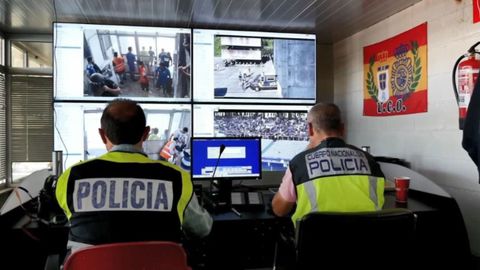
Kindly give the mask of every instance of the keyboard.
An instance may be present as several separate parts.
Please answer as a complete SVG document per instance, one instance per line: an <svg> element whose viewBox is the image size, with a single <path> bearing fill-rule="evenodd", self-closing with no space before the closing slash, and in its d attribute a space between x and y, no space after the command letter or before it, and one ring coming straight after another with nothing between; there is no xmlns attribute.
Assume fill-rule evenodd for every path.
<svg viewBox="0 0 480 270"><path fill-rule="evenodd" d="M231 195L231 202L232 206L237 207L257 208L262 208L264 207L264 203L263 194L260 192L232 192Z"/></svg>
<svg viewBox="0 0 480 270"><path fill-rule="evenodd" d="M260 192L248 192L248 203L254 205L263 204L263 200L262 195Z"/></svg>

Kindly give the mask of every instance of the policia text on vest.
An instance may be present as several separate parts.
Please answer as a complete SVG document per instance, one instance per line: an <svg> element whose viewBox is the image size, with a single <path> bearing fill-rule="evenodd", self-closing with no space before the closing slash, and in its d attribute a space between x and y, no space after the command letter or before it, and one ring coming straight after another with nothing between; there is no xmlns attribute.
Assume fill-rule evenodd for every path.
<svg viewBox="0 0 480 270"><path fill-rule="evenodd" d="M335 148L331 149L321 149L306 155L306 164L308 169L309 179L330 175L343 174L371 174L369 163L363 152L358 151L348 148Z"/></svg>
<svg viewBox="0 0 480 270"><path fill-rule="evenodd" d="M90 178L88 179L80 179L75 182L73 197L74 208L76 212L103 211L171 211L173 198L172 182L160 180L155 180L132 178L116 179L118 178Z"/></svg>

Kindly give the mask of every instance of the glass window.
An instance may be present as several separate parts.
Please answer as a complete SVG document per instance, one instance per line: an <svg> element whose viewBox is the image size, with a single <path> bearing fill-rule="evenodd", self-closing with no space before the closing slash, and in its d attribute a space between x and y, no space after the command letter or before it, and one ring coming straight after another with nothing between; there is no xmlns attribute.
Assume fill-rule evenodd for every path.
<svg viewBox="0 0 480 270"><path fill-rule="evenodd" d="M44 169L50 169L51 167L51 163L49 162L13 162L12 165L12 176L13 182L15 182L26 176L27 176L36 171Z"/></svg>
<svg viewBox="0 0 480 270"><path fill-rule="evenodd" d="M25 55L23 50L14 45L12 45L11 52L12 57L11 58L11 66L14 67L19 67L23 68L26 67Z"/></svg>
<svg viewBox="0 0 480 270"><path fill-rule="evenodd" d="M53 140L53 111L51 106L53 81L52 76L11 75L11 86L10 90L11 94L10 115L11 127L9 131L10 139L10 156L12 172L12 179L16 180L33 172L41 169L48 168L50 162L52 158Z"/></svg>
<svg viewBox="0 0 480 270"><path fill-rule="evenodd" d="M109 58L106 52L110 49L112 48L112 43L109 31L97 31L98 36L104 60L108 60Z"/></svg>
<svg viewBox="0 0 480 270"><path fill-rule="evenodd" d="M5 65L5 39L0 37L0 65Z"/></svg>
<svg viewBox="0 0 480 270"><path fill-rule="evenodd" d="M28 68L48 68L52 67L52 44L47 42L39 42L17 41L12 41L11 50L11 67Z"/></svg>
<svg viewBox="0 0 480 270"><path fill-rule="evenodd" d="M41 62L37 60L39 59L37 58L29 58L28 61L28 67L33 68L39 68L43 67Z"/></svg>
<svg viewBox="0 0 480 270"><path fill-rule="evenodd" d="M119 36L119 47L121 51L121 54L124 55L128 53L128 47L132 47L132 53L136 55L137 53L135 42L135 37L133 36Z"/></svg>

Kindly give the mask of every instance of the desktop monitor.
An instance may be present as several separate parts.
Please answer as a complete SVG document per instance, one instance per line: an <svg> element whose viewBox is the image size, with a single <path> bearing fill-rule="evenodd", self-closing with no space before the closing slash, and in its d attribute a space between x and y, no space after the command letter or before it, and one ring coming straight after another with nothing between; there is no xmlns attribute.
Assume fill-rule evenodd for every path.
<svg viewBox="0 0 480 270"><path fill-rule="evenodd" d="M199 180L228 179L232 180L237 179L261 179L261 137L192 137L191 142L192 159L191 162L192 167L191 171L193 180Z"/></svg>

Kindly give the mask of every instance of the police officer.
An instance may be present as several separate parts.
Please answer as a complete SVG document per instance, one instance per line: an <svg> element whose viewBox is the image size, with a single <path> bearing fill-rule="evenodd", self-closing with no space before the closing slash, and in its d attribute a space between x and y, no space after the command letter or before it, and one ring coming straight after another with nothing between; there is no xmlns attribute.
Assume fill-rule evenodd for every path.
<svg viewBox="0 0 480 270"><path fill-rule="evenodd" d="M312 107L307 116L309 140L308 148L294 157L291 161L282 180L279 190L275 195L272 202L272 211L279 216L286 216L296 204L296 210L292 217L294 223L308 213L316 211L334 211L343 212L372 211L381 209L384 202L384 175L376 162L371 155L354 146L345 143L343 139L344 128L339 108L335 105L319 103Z"/></svg>
<svg viewBox="0 0 480 270"><path fill-rule="evenodd" d="M107 243L152 240L179 241L183 230L187 235L203 237L210 233L212 218L199 204L193 193L192 183L187 172L174 165L165 162L150 160L142 151L142 143L148 136L150 129L146 124L146 119L143 110L136 102L125 99L115 99L103 111L99 132L108 152L100 157L79 163L69 168L59 178L56 189L56 197L60 206L64 211L71 225L67 247L73 250L83 246Z"/></svg>

